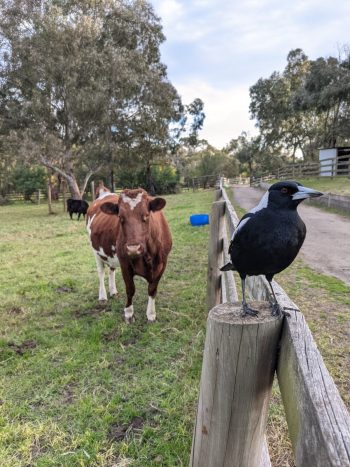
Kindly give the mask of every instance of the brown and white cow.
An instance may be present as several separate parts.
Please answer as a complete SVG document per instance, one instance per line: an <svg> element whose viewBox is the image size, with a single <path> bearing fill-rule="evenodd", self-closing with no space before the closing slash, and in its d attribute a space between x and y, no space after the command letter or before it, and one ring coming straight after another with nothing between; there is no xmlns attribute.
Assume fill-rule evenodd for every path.
<svg viewBox="0 0 350 467"><path fill-rule="evenodd" d="M135 274L142 277L148 281L148 296L147 317L149 322L156 321L155 298L159 281L166 267L168 255L172 246L172 237L166 220L162 210L166 203L163 198L151 197L142 189L125 190L118 196L107 193L98 198L90 207L87 213L87 228L93 250L95 255L100 284L99 289L99 300L104 301L107 297L104 281L104 265L109 266L109 291L111 296L118 294L115 283L115 268L120 264L122 275L125 283L127 298L124 314L126 322L132 322L134 318L134 311L132 301L135 291L134 278Z"/></svg>

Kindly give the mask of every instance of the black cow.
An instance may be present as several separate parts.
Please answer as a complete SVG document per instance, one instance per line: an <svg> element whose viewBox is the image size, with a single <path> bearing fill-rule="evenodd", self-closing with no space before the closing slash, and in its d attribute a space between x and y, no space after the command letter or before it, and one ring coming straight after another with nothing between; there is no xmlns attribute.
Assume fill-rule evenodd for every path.
<svg viewBox="0 0 350 467"><path fill-rule="evenodd" d="M85 220L85 214L86 214L89 207L89 204L84 200L77 200L71 198L67 199L67 210L69 214L71 219L72 219L73 212L78 214L78 221L82 213Z"/></svg>

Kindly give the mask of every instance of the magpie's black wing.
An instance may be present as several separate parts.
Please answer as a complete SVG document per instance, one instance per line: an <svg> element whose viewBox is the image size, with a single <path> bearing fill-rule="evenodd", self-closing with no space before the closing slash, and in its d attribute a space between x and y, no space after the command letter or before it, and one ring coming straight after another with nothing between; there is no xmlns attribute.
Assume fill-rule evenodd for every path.
<svg viewBox="0 0 350 467"><path fill-rule="evenodd" d="M240 235L243 230L244 226L255 214L250 212L248 212L241 218L232 236L232 237L228 251L230 255L232 253L232 249L234 245L235 242L234 241L236 237Z"/></svg>

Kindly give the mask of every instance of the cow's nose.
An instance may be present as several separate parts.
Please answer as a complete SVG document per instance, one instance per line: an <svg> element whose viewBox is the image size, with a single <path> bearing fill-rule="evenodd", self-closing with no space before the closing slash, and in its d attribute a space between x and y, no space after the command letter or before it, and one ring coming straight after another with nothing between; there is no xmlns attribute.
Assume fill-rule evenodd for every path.
<svg viewBox="0 0 350 467"><path fill-rule="evenodd" d="M128 245L126 246L128 255L131 256L138 256L142 253L142 249L140 244L136 244L138 245Z"/></svg>

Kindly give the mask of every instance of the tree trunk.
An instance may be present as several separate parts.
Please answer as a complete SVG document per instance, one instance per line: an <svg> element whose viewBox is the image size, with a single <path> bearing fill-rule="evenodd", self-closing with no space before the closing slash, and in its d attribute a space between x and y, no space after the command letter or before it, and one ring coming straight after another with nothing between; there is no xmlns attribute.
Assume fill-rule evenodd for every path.
<svg viewBox="0 0 350 467"><path fill-rule="evenodd" d="M152 174L151 171L151 167L150 163L147 163L146 170L147 189L150 195L153 196L156 194L155 186L153 180Z"/></svg>
<svg viewBox="0 0 350 467"><path fill-rule="evenodd" d="M77 181L75 180L74 176L69 175L65 175L66 180L71 194L72 198L77 200L81 200L82 198Z"/></svg>
<svg viewBox="0 0 350 467"><path fill-rule="evenodd" d="M110 181L111 187L111 191L113 194L115 190L114 183L114 173L113 169L111 169L110 173L111 183Z"/></svg>

